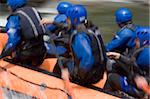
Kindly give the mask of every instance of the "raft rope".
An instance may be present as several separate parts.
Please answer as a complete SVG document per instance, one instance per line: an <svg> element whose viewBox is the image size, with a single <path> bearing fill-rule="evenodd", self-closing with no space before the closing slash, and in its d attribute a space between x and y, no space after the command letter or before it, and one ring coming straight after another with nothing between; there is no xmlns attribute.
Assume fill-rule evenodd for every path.
<svg viewBox="0 0 150 99"><path fill-rule="evenodd" d="M71 99L71 96L64 90L60 88L54 88L47 86L43 84L38 84L27 80L21 77L14 73L9 71L5 68L4 67L0 67L1 69L15 76L23 81L30 83L37 86L46 88L54 90L58 90L64 93L68 96L68 99Z"/></svg>

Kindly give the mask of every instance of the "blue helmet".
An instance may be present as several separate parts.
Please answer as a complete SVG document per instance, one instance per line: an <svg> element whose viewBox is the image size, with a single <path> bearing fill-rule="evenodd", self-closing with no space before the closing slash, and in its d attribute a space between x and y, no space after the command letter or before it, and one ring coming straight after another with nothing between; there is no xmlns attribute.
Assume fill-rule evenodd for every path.
<svg viewBox="0 0 150 99"><path fill-rule="evenodd" d="M150 27L139 27L141 28L137 29L136 33L137 35L138 40L139 38L140 44L141 47L145 45L149 45L150 43Z"/></svg>
<svg viewBox="0 0 150 99"><path fill-rule="evenodd" d="M120 8L115 12L116 22L118 23L122 23L132 20L132 13L129 9L125 8Z"/></svg>
<svg viewBox="0 0 150 99"><path fill-rule="evenodd" d="M57 11L61 14L65 14L68 8L73 6L72 5L72 4L68 2L60 2L57 7Z"/></svg>
<svg viewBox="0 0 150 99"><path fill-rule="evenodd" d="M83 22L87 19L87 11L85 7L81 5L74 5L74 6L68 9L66 15L71 21L71 24L76 25L77 25ZM75 19L76 19L76 20L75 21Z"/></svg>
<svg viewBox="0 0 150 99"><path fill-rule="evenodd" d="M14 10L23 6L26 5L27 1L25 0L7 0L7 5L11 7L12 10Z"/></svg>

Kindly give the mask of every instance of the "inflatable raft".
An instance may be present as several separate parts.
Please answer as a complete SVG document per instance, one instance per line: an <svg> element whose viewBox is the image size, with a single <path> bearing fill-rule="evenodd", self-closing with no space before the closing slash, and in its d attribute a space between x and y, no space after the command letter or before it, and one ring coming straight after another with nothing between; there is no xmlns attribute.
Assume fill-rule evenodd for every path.
<svg viewBox="0 0 150 99"><path fill-rule="evenodd" d="M56 77L52 72L57 60L56 58L52 59L46 59L40 67L40 68L33 67L27 66L21 66L10 61L8 61L0 60L0 99L71 99L71 97L67 92L64 85L64 81L60 78ZM113 95L103 91L102 89L105 83L106 79L106 73L104 76L104 79L95 84L93 88L84 87L73 83L70 83L70 85L74 94L76 99L118 99L118 97L114 96ZM1 53L2 49L6 43L7 39L7 35L5 34L0 34L0 51Z"/></svg>

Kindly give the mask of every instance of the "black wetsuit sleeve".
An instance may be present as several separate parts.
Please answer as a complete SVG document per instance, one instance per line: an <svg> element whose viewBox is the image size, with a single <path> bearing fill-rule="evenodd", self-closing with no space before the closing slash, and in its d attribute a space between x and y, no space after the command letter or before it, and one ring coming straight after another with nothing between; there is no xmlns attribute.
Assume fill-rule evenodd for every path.
<svg viewBox="0 0 150 99"><path fill-rule="evenodd" d="M131 63L133 63L131 59L132 58L129 58L123 55L121 55L119 59L119 61L120 61L126 64L127 65L131 65Z"/></svg>

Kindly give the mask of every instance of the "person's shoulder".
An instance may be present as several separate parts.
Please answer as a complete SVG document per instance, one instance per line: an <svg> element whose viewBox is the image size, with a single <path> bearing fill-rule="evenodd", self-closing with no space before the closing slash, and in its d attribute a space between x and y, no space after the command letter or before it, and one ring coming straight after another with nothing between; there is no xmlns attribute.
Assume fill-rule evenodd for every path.
<svg viewBox="0 0 150 99"><path fill-rule="evenodd" d="M119 30L120 35L128 36L132 36L135 35L134 31L132 31L132 30L128 28L126 28L122 29L120 32Z"/></svg>
<svg viewBox="0 0 150 99"><path fill-rule="evenodd" d="M13 21L14 20L15 21L20 19L21 18L17 15L11 15L6 19L9 20Z"/></svg>

